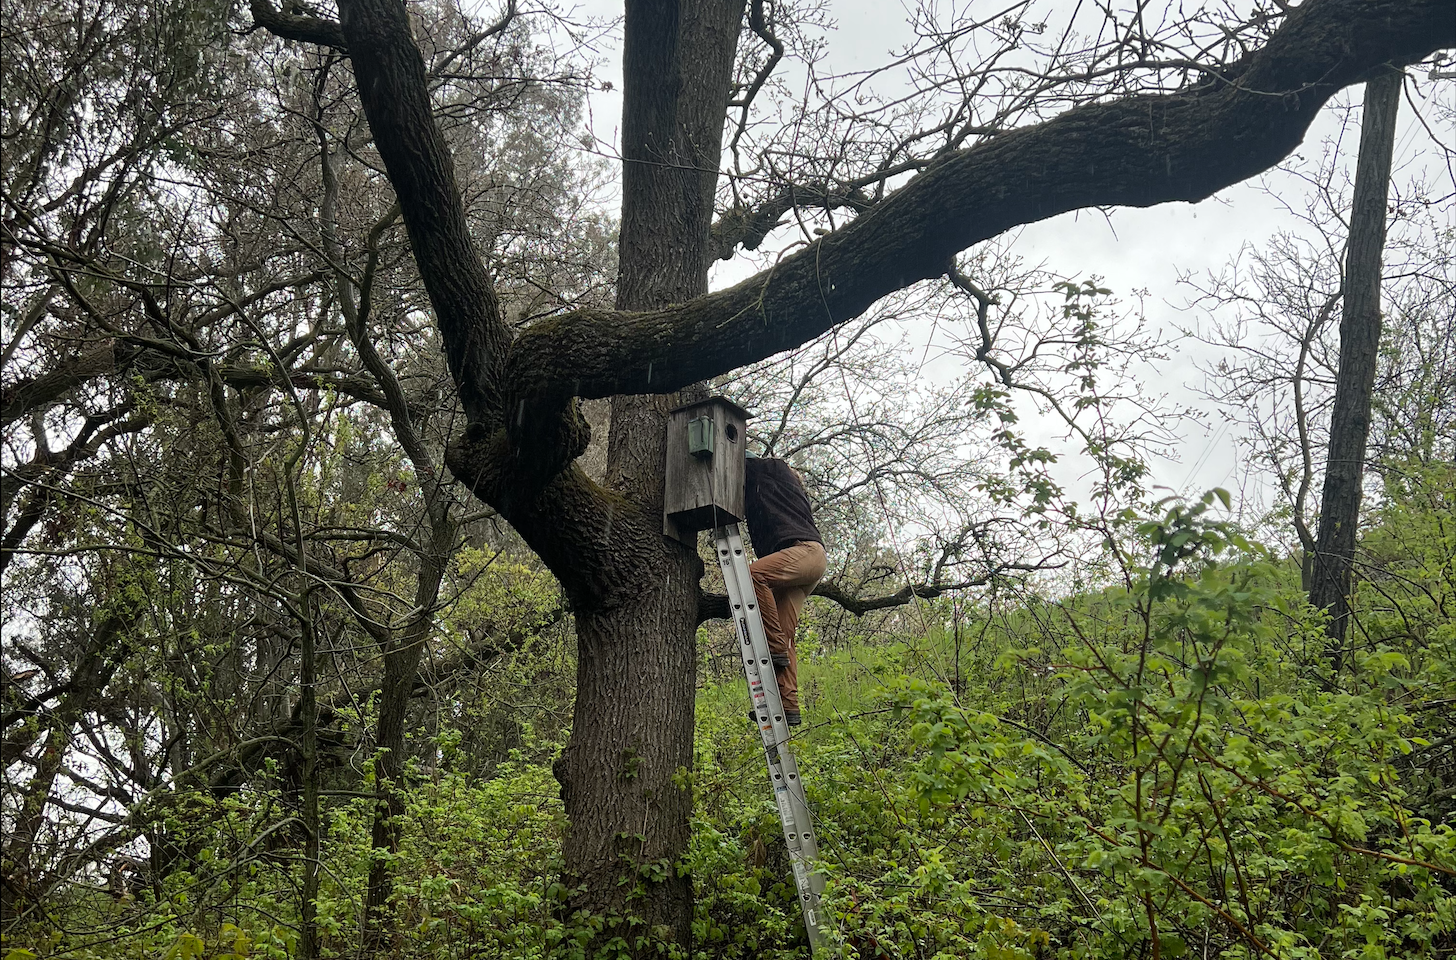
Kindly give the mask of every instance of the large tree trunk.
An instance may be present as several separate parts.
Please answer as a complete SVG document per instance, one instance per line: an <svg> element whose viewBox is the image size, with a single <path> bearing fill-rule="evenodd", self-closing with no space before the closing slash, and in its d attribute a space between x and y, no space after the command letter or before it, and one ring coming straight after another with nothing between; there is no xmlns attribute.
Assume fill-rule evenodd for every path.
<svg viewBox="0 0 1456 960"><path fill-rule="evenodd" d="M679 773L691 768L696 660L694 642L702 564L696 554L660 534L666 414L679 398L673 395L618 397L613 400L606 484L629 501L636 522L620 524L613 534L613 596L577 615L579 663L573 733L557 770L572 827L565 849L567 871L583 885L572 906L644 920L649 937L629 936L634 948L656 955L651 939L689 943L692 914L691 879L678 868L688 843L691 793ZM729 84L743 8L743 0L639 0L627 4L624 61L623 202L617 308L643 310L684 302L707 292L708 245Z"/></svg>
<svg viewBox="0 0 1456 960"><path fill-rule="evenodd" d="M1320 512L1310 602L1330 613L1327 635L1335 642L1333 661L1336 671L1341 666L1350 611L1349 595L1353 579L1353 564L1381 325L1380 294L1387 197L1397 112L1404 74L1387 68L1366 84L1361 135L1347 249L1340 334L1340 358Z"/></svg>

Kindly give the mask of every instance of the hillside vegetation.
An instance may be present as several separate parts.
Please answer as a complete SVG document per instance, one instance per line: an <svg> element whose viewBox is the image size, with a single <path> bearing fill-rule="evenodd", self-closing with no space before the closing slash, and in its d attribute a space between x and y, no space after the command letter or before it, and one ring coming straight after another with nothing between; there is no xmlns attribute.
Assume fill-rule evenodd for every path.
<svg viewBox="0 0 1456 960"><path fill-rule="evenodd" d="M976 610L931 600L891 621L846 630L815 605L802 631L808 722L796 741L816 815L831 910L844 957L1359 957L1444 957L1456 950L1456 765L1452 754L1456 693L1456 474L1445 465L1391 492L1364 546L1375 562L1358 594L1359 628L1351 667L1334 676L1320 617L1305 604L1296 565L1247 541L1223 519L1219 491L1191 504L1168 502L1108 554L1126 563L1126 581L1065 596L1028 588ZM569 653L547 630L510 664L484 678L474 699L440 705L454 715L411 768L396 890L400 956L426 958L579 956L607 918L565 914L559 855L565 821L551 769L569 722ZM283 782L273 794L253 787L226 799L178 790L155 802L190 865L154 883L76 883L7 944L7 957L289 957L300 865L294 804ZM693 786L696 806L690 859L647 869L691 871L697 891L694 957L802 957L805 943L760 752L743 716L742 683L704 661ZM361 790L324 790L324 878L318 906L325 956L352 956L370 855L370 764L363 762ZM519 607L550 601L540 577L519 566L473 600ZM699 632L705 655L716 647L711 626Z"/></svg>

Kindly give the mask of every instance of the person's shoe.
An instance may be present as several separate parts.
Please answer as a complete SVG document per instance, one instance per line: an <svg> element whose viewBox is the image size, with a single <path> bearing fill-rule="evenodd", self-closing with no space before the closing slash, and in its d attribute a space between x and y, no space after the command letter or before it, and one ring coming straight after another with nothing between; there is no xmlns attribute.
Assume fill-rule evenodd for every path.
<svg viewBox="0 0 1456 960"><path fill-rule="evenodd" d="M785 711L785 721L788 726L798 726L802 725L802 714L798 711ZM757 726L759 722L756 710L750 709L747 714L751 724Z"/></svg>

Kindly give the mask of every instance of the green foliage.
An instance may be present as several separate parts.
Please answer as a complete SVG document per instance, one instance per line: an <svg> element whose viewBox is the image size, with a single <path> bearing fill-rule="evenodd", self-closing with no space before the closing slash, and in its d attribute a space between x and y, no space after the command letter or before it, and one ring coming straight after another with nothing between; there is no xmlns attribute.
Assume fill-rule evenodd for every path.
<svg viewBox="0 0 1456 960"><path fill-rule="evenodd" d="M1305 605L1294 565L1248 542L1218 514L1228 497L1218 490L1192 503L1165 501L1123 550L1135 563L1123 584L1064 597L1030 594L973 609L946 599L920 607L923 629L890 643L867 634L830 647L806 626L802 692L810 723L794 742L815 810L837 956L1023 959L1050 957L1409 958L1446 956L1456 942L1456 834L1452 828L1451 721L1440 705L1452 700L1456 533L1450 521L1456 471L1431 468L1386 499L1380 527L1366 539L1372 572L1357 605L1364 632L1350 671L1332 677L1321 615ZM484 778L446 726L410 775L390 909L400 934L390 950L400 957L588 957L631 948L593 939L616 918L567 913L559 853L566 822L550 766L565 732L547 713L540 725L527 722ZM110 914L124 931L107 949L78 949L53 929L12 945L13 957L285 958L296 954L297 827L286 789L166 805L167 836L193 863L128 905L78 892L63 908L90 921ZM681 772L697 803L686 862L643 864L644 891L681 869L696 883L695 958L802 958L806 940L758 740L742 717L742 681L730 678L700 691L695 768ZM324 957L354 955L371 856L372 798L354 794L326 805L325 874L317 909ZM530 633L557 601L540 576L497 555L465 553L458 573L472 582L449 622L461 634L509 609L513 629Z"/></svg>
<svg viewBox="0 0 1456 960"><path fill-rule="evenodd" d="M1415 803L1426 790L1409 759L1432 742L1430 702L1451 697L1449 675L1413 667L1419 658L1450 664L1449 651L1375 632L1352 677L1329 678L1321 618L1305 606L1294 569L1246 543L1229 524L1212 519L1218 491L1191 505L1166 502L1164 515L1139 526L1145 565L1128 586L1056 601L1037 597L986 620L963 676L951 672L950 638L940 630L899 649L855 650L811 664L806 696L820 722L799 747L820 829L832 909L848 956L1034 957L1047 955L1117 957L1158 953L1167 956L1409 957L1442 955L1456 940L1456 835L1442 816ZM792 955L794 927L780 940L771 896L743 894L752 844L776 828L771 808L739 794L755 752L745 736L739 754L699 754L697 786L709 816L698 827L697 855L711 854L699 907L709 956ZM1437 545L1435 570L1402 582L1428 590L1431 605L1446 610L1450 565ZM896 673L879 698L855 698L852 678ZM1446 635L1450 617L1424 618L1421 637ZM1415 511L1443 531L1448 510Z"/></svg>

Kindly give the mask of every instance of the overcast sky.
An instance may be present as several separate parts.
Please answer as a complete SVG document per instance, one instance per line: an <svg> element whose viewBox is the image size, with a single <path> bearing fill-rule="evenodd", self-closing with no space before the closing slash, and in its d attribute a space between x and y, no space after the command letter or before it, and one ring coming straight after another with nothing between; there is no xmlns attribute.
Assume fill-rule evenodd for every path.
<svg viewBox="0 0 1456 960"><path fill-rule="evenodd" d="M1029 261L1043 263L1054 272L1080 277L1096 275L1127 301L1134 290L1147 290L1144 306L1149 320L1168 330L1193 325L1197 318L1185 309L1191 293L1177 284L1179 273L1218 271L1246 244L1261 245L1278 230L1298 230L1302 226L1254 182L1234 186L1199 204L1172 203L1153 208L1074 212L1021 229L1014 249ZM1207 428L1191 422L1183 429L1176 460L1155 464L1156 483L1180 492L1196 492L1218 485L1237 490L1248 481L1232 429L1195 389L1204 382L1196 362L1210 360L1209 347L1184 341L1170 360L1141 370L1140 377L1150 393L1166 393L1171 401L1203 409ZM858 0L831 0L825 5L838 27L827 34L828 56L818 69L826 73L864 70L881 63L913 38L905 8L900 4ZM601 47L608 59L597 76L612 82L613 91L593 94L590 104L592 132L609 154L615 149L621 106L621 83L615 43L608 39ZM1403 105L1396 161L1398 171L1433 162L1430 136ZM1312 129L1301 152L1318 158L1322 140L1340 133L1339 112L1331 105ZM1275 170L1261 181L1295 205L1304 184ZM753 265L738 263L715 267L713 285L723 287L753 273ZM583 16L619 17L620 2L591 0L577 8ZM1057 478L1075 487L1086 466L1075 456L1064 456ZM1060 1L1038 4L1049 22L1074 4ZM964 4L979 16L1006 8L1005 0L983 3ZM1271 494L1257 479L1247 490L1257 500ZM1359 104L1360 87L1344 92L1340 102ZM1051 442L1063 432L1049 424L1039 432ZM1353 155L1359 131L1346 133L1349 154ZM1450 124L1436 134L1456 143ZM947 367L940 365L936 375L947 376Z"/></svg>

